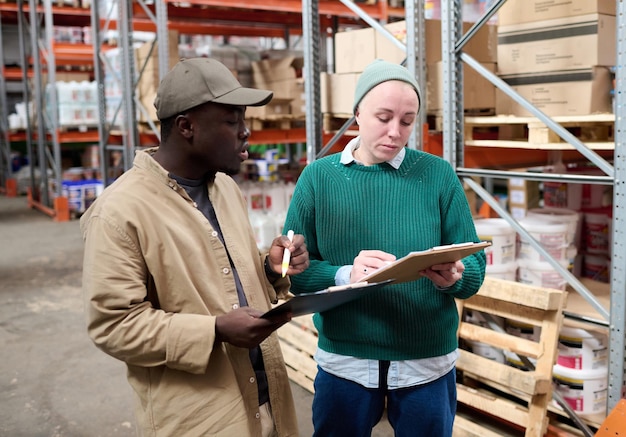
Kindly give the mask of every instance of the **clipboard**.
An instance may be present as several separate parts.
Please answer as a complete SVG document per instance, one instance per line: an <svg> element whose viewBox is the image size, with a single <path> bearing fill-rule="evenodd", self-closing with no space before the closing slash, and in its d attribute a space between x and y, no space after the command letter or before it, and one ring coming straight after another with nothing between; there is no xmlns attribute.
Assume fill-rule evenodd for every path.
<svg viewBox="0 0 626 437"><path fill-rule="evenodd" d="M434 265L439 264L454 262L481 250L491 245L490 241L484 241L479 243L469 242L434 247L428 250L412 252L388 265L377 270L362 278L362 281L369 282L385 281L390 280L396 283L408 282L420 279L419 272Z"/></svg>
<svg viewBox="0 0 626 437"><path fill-rule="evenodd" d="M318 312L326 311L335 307L371 294L379 290L393 281L390 280L376 282L359 282L341 286L334 286L315 292L299 294L287 301L273 308L261 316L261 318L270 318L273 316L287 312L291 312L293 317Z"/></svg>

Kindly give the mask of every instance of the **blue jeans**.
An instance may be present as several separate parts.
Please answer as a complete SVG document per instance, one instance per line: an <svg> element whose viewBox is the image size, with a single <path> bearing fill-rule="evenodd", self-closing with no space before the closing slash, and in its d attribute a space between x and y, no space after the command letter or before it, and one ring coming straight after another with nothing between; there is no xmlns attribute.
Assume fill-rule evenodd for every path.
<svg viewBox="0 0 626 437"><path fill-rule="evenodd" d="M456 374L454 369L442 377L429 383L408 388L387 390L384 384L379 389L368 389L354 382L330 374L319 368L314 384L315 391L312 409L312 416L314 428L314 437L370 437L373 428L382 418L386 403L388 420L394 431L396 437L448 437L452 435L453 422L456 412Z"/></svg>

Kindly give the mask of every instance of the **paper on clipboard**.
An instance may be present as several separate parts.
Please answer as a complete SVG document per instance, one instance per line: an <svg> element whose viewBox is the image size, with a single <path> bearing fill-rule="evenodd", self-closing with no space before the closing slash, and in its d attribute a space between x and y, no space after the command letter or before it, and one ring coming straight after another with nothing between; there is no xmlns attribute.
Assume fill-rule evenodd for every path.
<svg viewBox="0 0 626 437"><path fill-rule="evenodd" d="M454 262L483 249L491 245L491 242L484 241L479 243L472 242L455 244L434 247L428 250L412 252L388 265L379 269L364 277L360 280L367 282L374 282L390 280L394 283L408 282L420 279L419 272L434 265L439 264Z"/></svg>
<svg viewBox="0 0 626 437"><path fill-rule="evenodd" d="M299 294L287 301L273 308L261 316L263 318L270 318L273 316L287 312L291 312L293 317L311 313L320 312L327 310L370 294L389 284L392 281L383 281L379 282L359 282L350 284L343 286L335 286L315 292Z"/></svg>

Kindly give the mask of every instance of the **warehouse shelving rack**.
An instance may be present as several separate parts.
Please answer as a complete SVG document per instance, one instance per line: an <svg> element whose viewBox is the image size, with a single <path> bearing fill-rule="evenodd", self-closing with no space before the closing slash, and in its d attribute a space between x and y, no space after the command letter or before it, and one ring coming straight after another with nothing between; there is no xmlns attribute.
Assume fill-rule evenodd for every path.
<svg viewBox="0 0 626 437"><path fill-rule="evenodd" d="M626 161L624 157L625 125L624 114L624 83L623 68L626 58L623 51L626 46L624 12L624 1L618 0L616 15L618 19L617 46L617 103L615 107L615 129L614 164L610 163L552 119L529 103L495 75L486 70L475 60L463 51L463 46L481 26L485 24L506 1L502 0L494 1L479 21L463 36L460 30L461 18L459 14L462 5L459 0L442 3L443 68L445 81L452 86L444 88L444 158L450 162L468 185L540 253L546 257L550 263L567 281L572 288L604 318L599 322L609 328L609 371L608 410L610 411L626 393L626 371L625 367L626 339L626 233L620 226L626 219L626 212L622 206L625 193L623 181L626 174ZM472 176L499 178L519 177L530 180L613 185L613 210L611 276L611 307L609 313L583 284L549 255L541 246L510 214L502 208L493 196L473 180ZM603 176L575 176L564 174L515 173L464 167L463 111L462 104L462 70L465 66L472 68L521 105L603 172Z"/></svg>
<svg viewBox="0 0 626 437"><path fill-rule="evenodd" d="M26 41L21 30L19 34L22 58L20 69L10 69L5 77L15 80L21 79L24 86L24 100L33 102L32 116L27 112L26 129L22 132L5 134L9 130L3 130L3 134L7 141L9 151L11 142L26 141L29 165L38 165L40 182L36 181L31 167L31 182L28 191L28 202L30 206L47 214L57 221L66 221L70 219L68 200L62 193L62 162L61 149L63 145L97 142L97 133L94 129L84 128L68 130L60 128L59 124L56 92L52 91L46 96L46 85L55 83L58 64L82 68L91 68L92 45L78 44L63 44L55 43L53 33L55 24L70 26L86 25L89 21L89 10L75 7L57 7L49 0L39 2L35 0L23 1L19 0L15 3L0 3L0 11L27 31L29 37ZM30 45L30 57L26 53L26 45ZM34 116L36 121L32 122Z"/></svg>
<svg viewBox="0 0 626 437"><path fill-rule="evenodd" d="M460 30L462 4L461 0L442 1L442 28L444 87L443 135L442 156L453 165L460 177L495 211L504 218L541 253L542 249L499 204L491 193L473 180L474 175L489 179L519 177L531 180L612 185L614 189L612 239L611 307L609 313L580 282L559 265L555 266L575 290L605 319L598 322L610 329L609 385L608 408L612 409L625 393L626 319L626 236L622 224L626 219L623 209L625 166L624 78L626 29L624 0L617 0L618 33L617 38L618 56L615 131L614 164L609 164L606 153L597 153L570 135L561 126L516 95L496 76L486 70L462 50L465 44L481 26L485 24L505 1L495 0L477 23L464 36ZM349 0L259 0L235 1L193 0L187 3L192 8L179 8L173 1L157 0L151 6L139 1L119 0L118 18L101 18L93 1L91 18L94 35L94 72L102 94L102 68L100 56L104 48L98 35L106 29L117 29L120 33L120 48L127 47L124 56L127 65L123 80L126 88L124 109L127 114L135 114L134 83L134 62L130 41L131 30L149 30L157 32L157 40L166 41L168 29L176 28L185 33L226 34L287 36L296 33L299 25L305 44L305 69L307 78L319 78L321 29L320 20L327 20L329 16L356 17L384 33L378 26L390 17L404 17L407 21L407 66L419 77L424 78L422 59L418 54L422 48L423 0L405 1L405 8L389 8L386 0L379 0L376 5L356 4ZM499 156L502 151L515 166L536 165L538 161L548 162L549 151L535 150L512 158L508 151L466 146L463 137L462 79L463 67L473 69L528 109L583 156L603 170L604 176L574 177L563 174L541 174L489 169L486 154ZM106 161L104 154L112 145L125 152L125 166L130 166L132 154L137 147L158 143L158 131L148 135L137 133L135 117L125 117L125 127L113 134L105 123L104 108L101 103L99 136L102 166ZM254 141L306 142L309 162L324 155L336 137L322 131L319 116L307 117L305 129L270 133L267 138L255 131ZM308 114L319 114L319 83L308 79L305 90ZM168 67L168 55L165 43L159 46L159 70L162 78ZM427 136L415 135L412 147L428 149L428 144L420 144ZM469 157L473 157L472 166L466 166ZM278 15L282 26L275 22Z"/></svg>
<svg viewBox="0 0 626 437"><path fill-rule="evenodd" d="M144 111L135 93L135 82L132 78L142 74L141 68L136 72L131 37L132 30L152 31L156 34L155 43L168 40L168 30L176 30L183 34L262 36L288 39L292 36L301 35L310 18L322 19L316 26L335 27L338 20L353 20L358 16L349 7L336 1L323 0L318 14L302 14L302 2L298 0L263 0L239 1L193 0L185 3L185 8L170 0L156 0L149 5L143 1L119 0L110 3L118 7L111 7L106 16L101 17L96 2L92 2L92 27L100 32L94 32L94 55L95 75L98 82L101 96L100 101L104 103L103 80L105 65L100 47L103 35L109 30L117 30L119 34L119 46L122 51L122 75L120 82L125 90L120 108L120 114L135 114L137 110ZM108 174L108 151L122 151L124 171L131 167L133 154L138 147L157 145L159 137L158 126L154 123L148 123L150 130L138 133L135 117L122 115L120 124L114 129L105 122L104 107L102 103L99 128L102 174ZM308 139L307 128L277 129L266 129L252 132L250 144L303 143ZM388 7L387 1L362 6L369 15L385 21L391 16L401 16L405 10ZM169 67L169 55L166 44L157 44L159 77L163 78ZM319 137L329 140L334 136L330 133L322 132L321 123L317 120ZM316 44L315 55L319 56L320 45ZM112 16L115 9L118 16Z"/></svg>
<svg viewBox="0 0 626 437"><path fill-rule="evenodd" d="M462 34L462 0L442 1L442 54L444 91L443 140L442 155L455 169L458 175L495 211L512 225L567 281L578 294L602 316L603 320L590 320L608 328L610 333L609 354L609 384L607 410L612 410L620 399L626 396L626 371L625 367L626 347L626 232L619 227L626 219L626 212L623 207L623 199L626 194L623 180L626 176L626 161L624 154L626 102L624 98L624 77L626 38L625 6L623 0L617 0L618 7L617 62L617 95L616 99L614 161L613 166L605 159L606 153L601 155L576 138L560 125L521 97L500 79L463 51L463 47L472 37L497 11L506 0L494 0L484 14L466 33ZM491 178L521 178L529 180L603 184L614 187L611 263L611 304L610 312L606 310L587 287L556 261L541 246L507 211L503 209L493 195L474 180L474 176L486 177L487 184ZM505 170L481 169L481 153L476 156L476 168L465 167L464 120L462 79L464 65L472 68L528 110L581 155L604 172L604 176L575 176L564 174L542 174ZM419 18L415 14L415 7L420 5L420 1L405 1L407 26L407 59L420 58L413 42L416 37L410 26ZM311 120L307 143L315 145L308 155L310 160L319 156L321 140L315 120ZM315 76L318 72L315 57L310 56L307 77ZM311 9L315 13L318 4L318 0L303 0L303 10ZM311 26L310 35L304 37L315 42L318 37L315 32L315 26ZM315 101L319 96L308 89L306 99ZM525 157L519 156L515 161L518 166L524 166ZM319 114L312 102L313 114ZM533 154L531 159L536 163L537 155Z"/></svg>

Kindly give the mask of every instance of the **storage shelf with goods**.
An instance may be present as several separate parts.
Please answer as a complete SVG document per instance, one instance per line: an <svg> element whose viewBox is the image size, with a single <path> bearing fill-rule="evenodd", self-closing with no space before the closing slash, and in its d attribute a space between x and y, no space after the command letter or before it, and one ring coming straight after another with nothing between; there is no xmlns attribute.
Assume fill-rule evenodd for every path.
<svg viewBox="0 0 626 437"><path fill-rule="evenodd" d="M547 207L565 207L570 205L556 202L561 198L567 199L585 187L594 192L610 191L610 195L597 194L591 195L596 202L611 197L608 208L613 214L612 223L619 223L624 218L615 206L623 194L619 182L625 173L620 129L622 105L611 96L620 96L619 66L625 61L620 56L621 50L604 48L623 44L616 29L624 25L619 12L623 2L570 2L580 7L568 11L569 16L554 16L529 19L528 11L557 13L562 4L543 8L533 8L534 3L509 0L503 7L498 1L499 18L506 17L498 32L498 76L489 80L498 87L496 117L465 117L463 135L457 138L461 160L453 160L460 175L476 177L479 173L488 183L501 178L520 179L527 188L530 184L541 184L544 194L537 199ZM623 392L625 379L623 330L624 310L624 272L621 256L615 256L615 250L622 250L626 242L621 231L615 232L605 214L603 236L611 236L612 242L605 245L604 268L600 267L599 257L585 247L575 258L581 265L578 278L565 268L561 276L571 294L593 307L600 322L610 334L607 393L606 402L610 409ZM531 32L544 26L541 20L562 20L562 26L549 26L552 30L571 27L574 22L580 28L587 26L588 31L582 33L565 31L560 35L552 34L549 40L541 41L543 49L532 50L522 46L537 43L538 38L506 39L508 31ZM518 221L513 208L500 208L497 200L477 186L477 192L496 215L510 219L512 225ZM602 305L603 296L587 280L590 275L602 281L601 269L612 290L612 305ZM567 49L587 54L581 62L592 63L588 65L558 65L558 70L547 70L549 54L542 53L544 49L552 52L550 63L580 61L564 54ZM532 66L536 59L544 70L542 76L552 75L550 80L542 82L524 69ZM459 57L465 69L472 68L484 74L473 60L461 53ZM585 20L571 11L583 9L588 14L601 13L605 16ZM518 70L509 72L514 59L504 59L514 51L520 54ZM589 227L597 224L584 218L585 211L580 211L582 223L589 229L584 235L593 235ZM577 82L559 83L572 75L570 70L578 70ZM526 202L533 196L515 198ZM538 167L545 170L544 177L537 172ZM459 112L451 112L449 116L458 118ZM522 209L527 212L531 205L523 204ZM598 424L598 420L586 417L591 423ZM524 18L525 23L510 23ZM510 50L513 43L520 45L514 50ZM512 8L517 8L518 13L510 14ZM609 8L601 11L588 8ZM618 71L616 79L611 75Z"/></svg>
<svg viewBox="0 0 626 437"><path fill-rule="evenodd" d="M543 184L548 188L559 185L612 187L613 205L623 196L623 187L615 183L623 178L625 169L621 147L623 143L619 98L614 103L612 96L620 96L620 69L623 59L615 59L615 53L622 54L623 50L597 50L602 47L614 47L624 43L619 38L618 28L625 25L622 14L616 12L623 2L578 1L535 8L523 0L481 2L485 8L469 25L459 23L466 1L457 0L450 2L437 2L441 20L439 35L428 38L428 21L417 23L425 31L427 43L440 42L439 50L425 50L426 58L434 53L441 56L441 73L445 83L440 89L442 99L439 108L433 102L434 92L431 83L427 85L429 132L424 138L423 150L442 156L449 161L466 183L496 216L502 215L513 222L517 221L492 193L490 188L494 180L520 179ZM597 13L617 17L611 28L612 18L597 18L596 23L588 22L588 31L576 36L578 43L568 45L581 53L603 53L614 58L607 62L607 56L590 56L582 61L589 63L576 82L569 82L569 86L555 85L554 91L566 91L569 111L560 113L553 110L560 99L553 98L549 108L529 99L522 89L516 89L510 77L499 77L500 32L494 27L495 44L481 44L482 48L491 47L495 53L495 69L490 67L472 51L471 44L479 39L479 34L489 23L493 23L499 9L520 7L523 13L508 15L514 18L524 17L528 11L560 13L559 8L567 8L575 4L573 16ZM624 369L626 352L623 337L625 275L623 258L615 252L618 248L624 253L625 235L614 227L608 231L612 236L612 257L610 282L615 293L613 306L601 307L586 282L574 277L568 289L600 308L600 318L618 322L612 333L609 364L615 371L609 373L611 380L607 401L610 406L624 389L626 376ZM377 53L375 44L364 44L363 50L354 48L368 35L375 42L380 32L365 28L358 39L356 33L339 58L342 67L370 53ZM478 85L490 90L492 98L491 112L481 105L467 107L468 91ZM409 60L418 56L408 51L414 46L409 25L397 30L394 36L407 42L405 52L399 51L398 63L406 56ZM501 103L510 97L503 88L519 96L511 99L528 113L511 111L512 105L504 107ZM347 74L358 74L357 70L345 70L342 85L338 76L333 94L347 90ZM351 114L349 96L343 109L331 109L328 114ZM554 171L556 162L575 173ZM405 22L410 23L418 16L407 13ZM547 50L554 46L553 42L544 44ZM427 71L428 83L435 77ZM568 60L573 57L560 56L556 59ZM460 90L466 92L463 98L458 98ZM600 175L585 167L599 169ZM625 220L614 216L613 223ZM314 9L321 2L311 1ZM578 18L568 18L570 22L579 22ZM311 31L313 42L318 36ZM394 26L403 24L389 23L388 28ZM608 10L588 10L600 7ZM478 92L481 98L488 93ZM545 169L545 173L540 173L537 168ZM381 51L385 56L391 51ZM333 101L325 103L332 107Z"/></svg>
<svg viewBox="0 0 626 437"><path fill-rule="evenodd" d="M25 69L28 82L27 91L24 95L28 97L30 110L17 128L18 134L15 139L23 140L19 145L27 156L33 177L23 176L33 182L26 190L28 205L41 211L58 221L69 220L72 213L80 213L67 198L67 193L63 191L65 171L73 164L71 157L79 149L99 140L96 121L98 110L93 79L93 50L90 25L90 3L73 2L31 1L0 4L3 19L7 18L25 30L19 37L19 46L25 48L19 63Z"/></svg>
<svg viewBox="0 0 626 437"><path fill-rule="evenodd" d="M100 2L95 22L108 26L97 31L96 46L100 46L110 33L115 32L118 44L116 56L121 56L124 63L116 61L112 65L132 65L128 72L119 70L115 74L123 79L117 82L116 101L113 105L106 103L106 122L101 124L112 144L100 144L105 153L113 146L123 149L123 171L130 166L132 149L158 144L159 124L152 105L160 77L172 66L172 62L182 57L204 56L209 55L218 59L235 72L244 86L271 89L274 93L274 100L265 108L248 108L247 115L252 133L250 144L304 143L306 139L304 100L304 83L298 71L297 62L302 62L302 54L290 48L291 41L300 42L302 31L302 2L286 0L270 2L191 1L186 3L159 1L146 5L130 2L130 8L120 8L121 1ZM338 1L325 1L321 15L323 26L330 27L342 22L352 22L360 20L349 8ZM389 8L385 1L363 6L377 16L386 18L402 12L397 8ZM153 32L156 38L140 47L126 47L131 35L139 31ZM111 101L109 70L101 60L97 60L96 72L103 66L102 82L105 89L105 97ZM120 115L113 124L111 118L111 106L119 109L118 115L129 109L137 123L130 123L130 118ZM250 57L250 42L254 39L265 39L265 48L252 48L257 51ZM137 106L126 89L128 80L125 75L132 75L137 84L129 84L138 101ZM114 50L100 50L99 58L105 58ZM335 132L323 132L324 139L331 140ZM117 27L128 21L131 28L123 29ZM342 138L338 142L338 148L348 140ZM275 50L276 42L285 49ZM237 45L244 46L237 54ZM202 48L198 45L212 40ZM167 39L167 45L158 43ZM289 60L293 55L295 63Z"/></svg>

